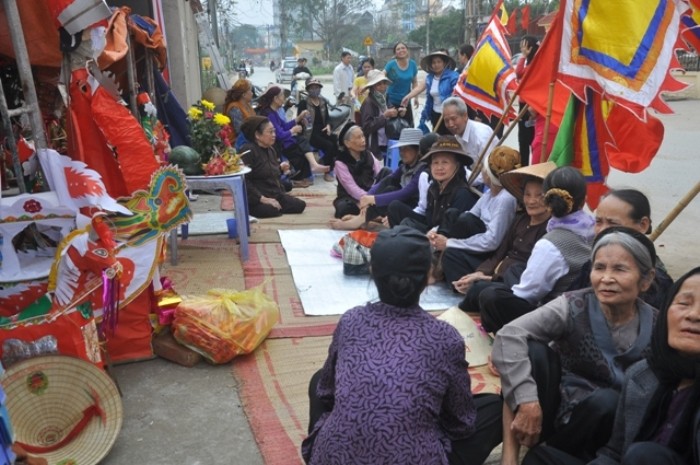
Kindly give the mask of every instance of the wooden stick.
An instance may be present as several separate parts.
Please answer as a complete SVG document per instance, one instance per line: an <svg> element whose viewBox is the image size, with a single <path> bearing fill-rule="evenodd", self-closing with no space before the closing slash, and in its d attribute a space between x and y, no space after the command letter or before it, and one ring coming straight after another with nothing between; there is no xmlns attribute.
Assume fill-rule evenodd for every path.
<svg viewBox="0 0 700 465"><path fill-rule="evenodd" d="M476 162L472 166L471 174L468 180L468 185L471 186L474 181L479 175L485 154L486 150L490 144L503 121L503 117L502 117L488 142L485 146ZM525 105L515 119L510 124L503 136L495 146L500 146L517 125L529 108L529 106Z"/></svg>
<svg viewBox="0 0 700 465"><path fill-rule="evenodd" d="M548 158L546 151L549 140L549 127L551 123L552 109L553 105L554 91L555 82L553 80L549 85L549 90L547 106L547 110L543 136L543 140L540 161L546 161Z"/></svg>
<svg viewBox="0 0 700 465"><path fill-rule="evenodd" d="M437 131L442 123L443 121L443 115L441 114L437 122L433 128L431 132L437 132Z"/></svg>
<svg viewBox="0 0 700 465"><path fill-rule="evenodd" d="M655 241L674 220L680 213L697 195L700 191L700 180L695 185L678 203L674 208L657 227L650 236L651 241Z"/></svg>

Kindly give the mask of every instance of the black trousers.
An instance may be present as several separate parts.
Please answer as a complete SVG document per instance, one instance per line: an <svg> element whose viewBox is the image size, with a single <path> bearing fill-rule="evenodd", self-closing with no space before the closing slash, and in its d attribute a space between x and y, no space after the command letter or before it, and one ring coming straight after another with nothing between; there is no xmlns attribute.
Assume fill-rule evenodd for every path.
<svg viewBox="0 0 700 465"><path fill-rule="evenodd" d="M284 214L299 214L303 212L307 204L302 200L293 196L285 194L281 194L274 198L280 203L281 211L267 204L259 203L254 206L249 206L249 211L250 215L260 218L267 218L278 217Z"/></svg>
<svg viewBox="0 0 700 465"><path fill-rule="evenodd" d="M317 150L323 151L324 155L321 159L321 163L327 166L330 166L332 170L339 151L337 136L334 133L329 135L322 132L312 132L309 141L312 147Z"/></svg>
<svg viewBox="0 0 700 465"><path fill-rule="evenodd" d="M449 285L453 282L468 274L473 273L490 255L490 253L477 253L462 249L458 249L453 247L448 247L443 251L441 262L445 280Z"/></svg>
<svg viewBox="0 0 700 465"><path fill-rule="evenodd" d="M534 310L537 306L513 294L511 287L503 283L492 283L492 285L483 288L478 296L478 306L481 316L482 324L485 330L494 333L500 330L503 326L521 316Z"/></svg>
<svg viewBox="0 0 700 465"><path fill-rule="evenodd" d="M482 292L486 289L493 286L505 285L509 288L518 283L522 274L525 270L526 264L515 263L510 265L502 277L501 281L478 281L472 284L461 303L459 304L459 308L467 312L481 312L481 308L479 300Z"/></svg>
<svg viewBox="0 0 700 465"><path fill-rule="evenodd" d="M499 395L491 394L479 394L474 396L474 401L477 411L477 415L474 434L464 439L451 441L452 450L448 456L450 465L482 465L495 447L502 442L502 399ZM319 370L312 377L309 384L309 404L310 408L309 415L310 420L308 430L309 434L313 429L314 425L323 414L332 411L333 405L319 399L316 393L321 371ZM310 441L313 448L313 438L308 438L306 442Z"/></svg>
<svg viewBox="0 0 700 465"><path fill-rule="evenodd" d="M518 138L519 150L521 158L521 166L529 166L530 149L535 133L534 126L529 126L529 116L527 113L518 123ZM520 111L524 107L525 103L521 102L520 105Z"/></svg>
<svg viewBox="0 0 700 465"><path fill-rule="evenodd" d="M422 227L418 228L422 232L426 232L429 228L427 222L426 217L413 211L413 207L403 202L395 200L388 205L387 212L387 216L391 227L401 224L404 224L404 220L409 219L413 222L410 226L415 227L416 223Z"/></svg>
<svg viewBox="0 0 700 465"><path fill-rule="evenodd" d="M573 408L569 421L564 425L556 426L556 418L560 402L561 367L558 354L544 343L536 341L528 341L529 356L532 366L532 375L538 387L538 397L543 413L541 442L546 442L547 447L556 449L586 462L593 459L597 450L608 442L612 430L612 426L620 392L610 388L599 388ZM544 446L540 444L531 449L526 455L522 465L544 463L536 461L538 456L547 452L535 452Z"/></svg>

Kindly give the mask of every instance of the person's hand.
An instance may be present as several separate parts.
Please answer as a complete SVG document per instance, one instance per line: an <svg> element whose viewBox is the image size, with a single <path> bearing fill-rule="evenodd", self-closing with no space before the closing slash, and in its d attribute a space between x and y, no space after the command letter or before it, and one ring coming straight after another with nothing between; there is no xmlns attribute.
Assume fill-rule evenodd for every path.
<svg viewBox="0 0 700 465"><path fill-rule="evenodd" d="M324 132L329 135L331 134L331 128L330 124L327 124L323 129Z"/></svg>
<svg viewBox="0 0 700 465"><path fill-rule="evenodd" d="M363 195L360 199L359 208L361 209L375 204L375 197L372 195Z"/></svg>
<svg viewBox="0 0 700 465"><path fill-rule="evenodd" d="M400 105L401 107L405 107L407 106L409 102L409 99L406 95L401 101Z"/></svg>
<svg viewBox="0 0 700 465"><path fill-rule="evenodd" d="M278 210L281 210L282 208L278 201L276 199L265 197L266 196L261 196L260 201L261 203L269 205Z"/></svg>
<svg viewBox="0 0 700 465"><path fill-rule="evenodd" d="M305 118L310 114L308 110L304 110L298 115L296 119L298 123L299 122L301 121Z"/></svg>
<svg viewBox="0 0 700 465"><path fill-rule="evenodd" d="M416 110L419 109L420 104L418 99L417 96L414 100L414 107Z"/></svg>
<svg viewBox="0 0 700 465"><path fill-rule="evenodd" d="M280 163L280 171L283 173L287 173L289 170L290 172L290 165L288 161L284 161Z"/></svg>
<svg viewBox="0 0 700 465"><path fill-rule="evenodd" d="M296 135L302 132L303 131L303 127L301 125L297 124L290 129L290 131L292 135Z"/></svg>
<svg viewBox="0 0 700 465"><path fill-rule="evenodd" d="M542 423L542 410L538 401L525 403L519 405L513 421L510 426L511 430L515 435L517 441L522 445L530 448L537 444L541 433Z"/></svg>
<svg viewBox="0 0 700 465"><path fill-rule="evenodd" d="M403 117L406 115L406 111L407 111L406 107L402 105L398 110L398 115L402 117Z"/></svg>
<svg viewBox="0 0 700 465"><path fill-rule="evenodd" d="M477 275L481 272L475 272L466 275L451 283L457 292L465 295L473 283L479 280L479 278Z"/></svg>
<svg viewBox="0 0 700 465"><path fill-rule="evenodd" d="M397 116L398 116L398 110L395 108L388 108L388 109L384 111L384 114L385 118L393 118Z"/></svg>
<svg viewBox="0 0 700 465"><path fill-rule="evenodd" d="M381 222L385 227L390 228L391 227L388 216L384 216L382 217L381 218Z"/></svg>
<svg viewBox="0 0 700 465"><path fill-rule="evenodd" d="M443 235L437 233L431 230L427 235L433 248L440 251L444 250L447 246L447 237Z"/></svg>

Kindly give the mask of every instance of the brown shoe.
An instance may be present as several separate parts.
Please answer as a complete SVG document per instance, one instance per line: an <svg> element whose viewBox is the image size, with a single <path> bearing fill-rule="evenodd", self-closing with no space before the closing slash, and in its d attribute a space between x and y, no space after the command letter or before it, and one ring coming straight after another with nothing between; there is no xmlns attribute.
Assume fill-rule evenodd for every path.
<svg viewBox="0 0 700 465"><path fill-rule="evenodd" d="M311 182L307 179L302 179L304 180L295 181L297 180L292 181L292 186L295 188L308 188L311 184Z"/></svg>
<svg viewBox="0 0 700 465"><path fill-rule="evenodd" d="M331 173L325 173L323 177L325 182L335 182L335 176Z"/></svg>

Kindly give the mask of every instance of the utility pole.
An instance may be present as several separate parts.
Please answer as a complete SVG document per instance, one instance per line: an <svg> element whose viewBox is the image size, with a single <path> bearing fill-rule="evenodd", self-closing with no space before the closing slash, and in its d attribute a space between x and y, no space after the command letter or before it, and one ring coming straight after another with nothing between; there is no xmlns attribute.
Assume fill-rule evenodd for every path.
<svg viewBox="0 0 700 465"><path fill-rule="evenodd" d="M430 53L430 0L426 0L426 50L425 48L426 54Z"/></svg>
<svg viewBox="0 0 700 465"><path fill-rule="evenodd" d="M218 14L217 9L217 0L209 0L208 4L209 8L210 20L212 26L213 38L215 43L218 48L220 44L219 41Z"/></svg>

